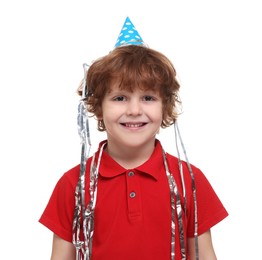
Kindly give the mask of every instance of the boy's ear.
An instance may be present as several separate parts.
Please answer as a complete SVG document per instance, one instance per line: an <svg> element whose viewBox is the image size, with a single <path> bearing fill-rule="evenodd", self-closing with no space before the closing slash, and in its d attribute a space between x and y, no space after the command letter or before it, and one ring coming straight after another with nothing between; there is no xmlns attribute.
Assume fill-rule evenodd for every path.
<svg viewBox="0 0 262 260"><path fill-rule="evenodd" d="M95 114L95 118L98 120L103 120L103 114L101 106L100 108L99 106L96 110Z"/></svg>
<svg viewBox="0 0 262 260"><path fill-rule="evenodd" d="M103 118L102 111L99 112L101 113L97 113L96 116L97 120L100 120L98 121L103 120Z"/></svg>

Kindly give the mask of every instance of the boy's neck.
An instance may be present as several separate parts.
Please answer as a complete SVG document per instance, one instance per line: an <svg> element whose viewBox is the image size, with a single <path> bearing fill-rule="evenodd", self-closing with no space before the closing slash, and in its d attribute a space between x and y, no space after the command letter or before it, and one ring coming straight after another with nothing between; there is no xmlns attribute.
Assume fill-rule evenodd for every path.
<svg viewBox="0 0 262 260"><path fill-rule="evenodd" d="M125 169L132 169L137 167L141 165L147 161L149 159L153 152L155 147L155 141L148 143L144 144L143 146L137 147L138 146L132 147L118 146L118 145L109 141L108 141L106 149L106 151L110 156L112 158Z"/></svg>

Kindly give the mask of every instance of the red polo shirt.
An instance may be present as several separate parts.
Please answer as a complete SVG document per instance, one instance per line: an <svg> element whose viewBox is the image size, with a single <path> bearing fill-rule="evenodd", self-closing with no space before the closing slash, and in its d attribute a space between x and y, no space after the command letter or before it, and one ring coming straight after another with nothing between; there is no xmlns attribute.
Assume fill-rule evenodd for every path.
<svg viewBox="0 0 262 260"><path fill-rule="evenodd" d="M143 260L147 259L154 260L170 260L171 244L171 214L170 191L163 161L162 148L159 141L156 141L156 147L150 159L142 165L134 169L125 169L112 159L107 153L103 152L100 166L95 214L92 260ZM64 174L58 182L46 208L39 221L60 237L70 242L72 241L72 226L75 202L74 194L79 176L80 169L79 165ZM192 165L195 178L197 193L198 217L198 229L199 235L205 232L227 216L228 214L211 186L201 171ZM191 179L185 163L183 164L187 195L187 217L183 216L185 237L193 237L194 229L194 214ZM175 179L181 195L182 189L177 158L168 154L167 159L169 168ZM178 224L176 219L175 260L181 260L179 240ZM86 173L86 187L89 187L89 173ZM89 169L91 161L89 158L86 169ZM86 191L86 201L89 202L89 195ZM182 198L182 208L184 203Z"/></svg>

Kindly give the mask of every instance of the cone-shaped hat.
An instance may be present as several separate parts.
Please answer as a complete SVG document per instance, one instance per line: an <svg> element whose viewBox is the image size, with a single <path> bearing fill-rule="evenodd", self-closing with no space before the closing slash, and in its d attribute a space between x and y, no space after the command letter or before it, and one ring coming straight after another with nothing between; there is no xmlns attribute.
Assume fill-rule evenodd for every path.
<svg viewBox="0 0 262 260"><path fill-rule="evenodd" d="M115 43L115 48L124 45L145 45L141 37L137 31L135 27L131 21L129 17L127 17L122 28L117 40L116 45Z"/></svg>

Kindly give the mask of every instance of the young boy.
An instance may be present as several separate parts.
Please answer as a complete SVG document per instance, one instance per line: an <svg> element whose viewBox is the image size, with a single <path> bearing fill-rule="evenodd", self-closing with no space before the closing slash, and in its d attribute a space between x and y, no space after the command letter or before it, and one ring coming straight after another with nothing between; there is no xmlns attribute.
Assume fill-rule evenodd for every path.
<svg viewBox="0 0 262 260"><path fill-rule="evenodd" d="M86 83L88 90L85 100L89 112L97 118L99 131L106 131L107 139L102 142L93 157L88 159L86 165L87 173L94 170L98 173L93 183L88 173L85 178L85 199L87 208L91 200L94 205L93 216L88 220L95 226L85 229L89 232L87 242L89 252L85 259L100 260L139 260L202 259L215 260L216 256L213 248L210 229L228 215L225 209L203 173L198 168L183 161L181 166L179 159L169 154L165 153L156 135L161 127L165 128L175 123L178 115L179 100L178 93L180 86L176 78L176 72L171 62L162 54L141 44L126 44L117 47L107 55L95 61L88 70L86 78ZM73 232L72 226L75 220L75 191L79 178L80 164L64 174L58 182L47 206L39 221L54 232L52 254L51 260L65 260L82 259L78 256L79 252L72 242ZM78 92L81 96L85 86L81 85ZM86 222L81 224L81 233ZM92 200L93 193L88 190L96 191ZM85 235L81 235L82 240L86 239Z"/></svg>

